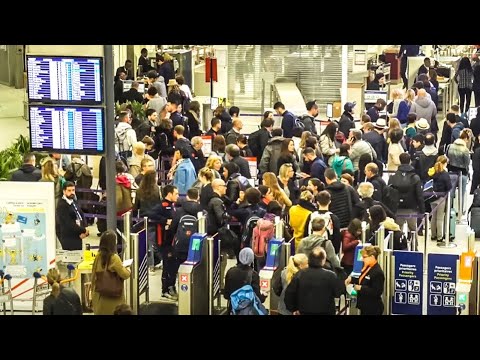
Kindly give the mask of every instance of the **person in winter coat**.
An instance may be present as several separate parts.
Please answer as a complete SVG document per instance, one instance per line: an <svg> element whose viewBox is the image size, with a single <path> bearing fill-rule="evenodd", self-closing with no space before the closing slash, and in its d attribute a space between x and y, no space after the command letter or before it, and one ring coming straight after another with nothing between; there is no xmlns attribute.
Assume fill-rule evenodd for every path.
<svg viewBox="0 0 480 360"><path fill-rule="evenodd" d="M251 275L250 284L258 297L263 304L266 298L260 291L260 281L258 273L252 268L255 256L253 250L247 247L241 250L239 254L239 262L236 266L229 269L226 274L225 279L225 285L223 293L224 298L228 301L228 314L231 310L230 297L232 293L249 283L249 279Z"/></svg>
<svg viewBox="0 0 480 360"><path fill-rule="evenodd" d="M281 274L272 285L274 290L276 294L280 294L279 297L278 306L277 310L279 315L293 315L286 307L284 300L285 296L285 292L288 286L293 278L299 271L308 267L308 257L303 253L298 253L290 257L287 266L282 270Z"/></svg>
<svg viewBox="0 0 480 360"><path fill-rule="evenodd" d="M386 205L379 201L373 199L372 196L374 193L374 187L373 183L369 182L363 182L358 185L357 191L361 199L354 207L354 217L359 219L363 221L369 221L369 216L368 211L372 206L376 205L380 205L384 210L388 216L394 218L395 215Z"/></svg>
<svg viewBox="0 0 480 360"><path fill-rule="evenodd" d="M289 211L290 219L290 226L293 228L295 241L295 248L299 248L298 247L301 241L304 237L310 235L306 232L308 232L308 223L312 212L316 211L316 206L312 203L313 199L313 196L311 192L306 190L301 193L300 198L298 205L292 206Z"/></svg>
<svg viewBox="0 0 480 360"><path fill-rule="evenodd" d="M335 250L332 243L328 238L328 234L326 233L325 220L319 217L316 217L311 220L312 226L312 234L308 236L303 238L300 242L296 250L297 253L304 253L309 257L314 248L321 247L325 249L327 255L327 259L330 263L333 268L340 268L340 263L338 258L336 255Z"/></svg>
<svg viewBox="0 0 480 360"><path fill-rule="evenodd" d="M335 136L337 132L338 125L334 122L330 122L326 127L322 133L320 137L320 148L323 156L326 163L331 166L333 159L334 155L340 151L335 146ZM349 134L345 134L346 136Z"/></svg>
<svg viewBox="0 0 480 360"><path fill-rule="evenodd" d="M389 231L393 231L393 250L403 250L407 249L407 244L402 236L402 232L400 226L391 218L386 216L384 209L378 205L374 205L369 209L370 215L370 228L371 234L375 233L379 228L379 227L383 225L385 230L385 237ZM388 247L391 248L391 245Z"/></svg>
<svg viewBox="0 0 480 360"><path fill-rule="evenodd" d="M353 119L354 110L356 103L354 102L347 102L344 106L344 111L339 121L338 126L338 130L343 133L345 137L347 137L350 131L350 129L355 129L354 118Z"/></svg>
<svg viewBox="0 0 480 360"><path fill-rule="evenodd" d="M378 262L378 257L381 252L380 248L377 246L366 246L361 252L364 264L360 277L356 278L348 277L345 283L346 285L355 284L354 288L357 292L357 307L360 311L361 315L382 315L384 310L384 305L382 300L382 296L384 289L385 275Z"/></svg>
<svg viewBox="0 0 480 360"><path fill-rule="evenodd" d="M342 248L343 256L341 260L341 265L344 269L347 274L350 274L353 270L355 250L357 245L361 242L361 236L362 232L361 225L361 221L355 217L350 223L347 230L343 232L342 243Z"/></svg>
<svg viewBox="0 0 480 360"><path fill-rule="evenodd" d="M344 170L350 170L353 174L354 170L353 164L349 157L351 150L351 145L345 143L340 146L340 150L339 154L334 156L333 160L331 163L331 165L334 170L339 178L340 178Z"/></svg>
<svg viewBox="0 0 480 360"><path fill-rule="evenodd" d="M51 288L52 289L50 295L43 300L43 315L82 315L82 307L79 295L75 291L74 289L63 285L59 270L56 268L50 268L47 274L47 281Z"/></svg>
<svg viewBox="0 0 480 360"><path fill-rule="evenodd" d="M190 158L190 152L185 148L181 148L182 161L178 164L173 180L173 185L177 187L180 194L186 194L189 188L191 188L195 181L197 176L194 167Z"/></svg>
<svg viewBox="0 0 480 360"><path fill-rule="evenodd" d="M11 181L31 181L35 182L40 180L42 176L41 171L35 167L36 162L34 153L26 153L23 158L23 165L17 170L12 174Z"/></svg>
<svg viewBox="0 0 480 360"><path fill-rule="evenodd" d="M272 138L268 142L267 146L264 150L260 163L259 168L261 174L268 172L273 172L274 174L278 174L278 160L280 156L281 152L282 144L285 139L282 135L283 134L282 129L276 128L272 130Z"/></svg>
<svg viewBox="0 0 480 360"><path fill-rule="evenodd" d="M417 113L417 119L423 118L427 120L430 126L432 126L432 120L436 118L437 113L437 109L433 101L428 97L425 89L419 89L417 93L417 98L411 106L410 112Z"/></svg>
<svg viewBox="0 0 480 360"><path fill-rule="evenodd" d="M100 272L108 270L115 273L123 280L130 278L131 274L130 269L123 266L121 258L117 255L117 244L116 233L112 230L108 230L101 235L99 246L99 250L94 262L92 269L92 301L94 313L96 315L112 315L116 307L120 304L125 303L125 299L123 294L117 297L105 296L97 292L97 272Z"/></svg>
<svg viewBox="0 0 480 360"><path fill-rule="evenodd" d="M310 254L308 264L308 268L301 270L296 274L288 286L285 292L285 304L287 309L297 315L335 315L335 298L339 297L344 290L344 288L333 271L328 270L324 268L327 257L325 250L320 247L316 247Z"/></svg>

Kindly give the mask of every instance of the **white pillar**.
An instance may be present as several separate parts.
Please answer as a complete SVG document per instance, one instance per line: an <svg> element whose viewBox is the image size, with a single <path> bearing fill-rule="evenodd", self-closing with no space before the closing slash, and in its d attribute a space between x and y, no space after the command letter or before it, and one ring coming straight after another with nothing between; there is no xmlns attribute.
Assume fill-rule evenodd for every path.
<svg viewBox="0 0 480 360"><path fill-rule="evenodd" d="M341 61L342 77L340 93L341 97L341 102L342 106L347 102L348 70L348 45L342 45L342 57Z"/></svg>

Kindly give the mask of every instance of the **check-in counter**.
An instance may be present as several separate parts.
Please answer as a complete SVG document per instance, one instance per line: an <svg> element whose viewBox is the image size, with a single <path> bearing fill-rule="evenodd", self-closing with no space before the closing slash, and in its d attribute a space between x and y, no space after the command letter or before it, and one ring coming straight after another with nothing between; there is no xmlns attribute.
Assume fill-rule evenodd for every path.
<svg viewBox="0 0 480 360"><path fill-rule="evenodd" d="M364 91L366 88L368 74L368 70L364 72L354 73L348 75L347 94L347 101L351 102L355 101L357 105L356 104L356 109L364 109ZM340 111L343 112L343 104ZM357 117L359 114L357 111Z"/></svg>

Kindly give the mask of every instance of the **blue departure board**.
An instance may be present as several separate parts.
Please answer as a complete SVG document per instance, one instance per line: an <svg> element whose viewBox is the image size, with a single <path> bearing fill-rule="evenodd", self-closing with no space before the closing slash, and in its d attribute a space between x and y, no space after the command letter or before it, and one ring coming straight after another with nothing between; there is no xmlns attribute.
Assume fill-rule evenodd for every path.
<svg viewBox="0 0 480 360"><path fill-rule="evenodd" d="M92 105L101 104L103 99L102 84L103 58L82 57L52 56L49 57L28 55L27 61L28 97L30 102L84 105Z"/></svg>
<svg viewBox="0 0 480 360"><path fill-rule="evenodd" d="M60 106L34 106L29 106L31 147L32 151L43 151L74 154L104 154L105 122L104 112L103 108Z"/></svg>

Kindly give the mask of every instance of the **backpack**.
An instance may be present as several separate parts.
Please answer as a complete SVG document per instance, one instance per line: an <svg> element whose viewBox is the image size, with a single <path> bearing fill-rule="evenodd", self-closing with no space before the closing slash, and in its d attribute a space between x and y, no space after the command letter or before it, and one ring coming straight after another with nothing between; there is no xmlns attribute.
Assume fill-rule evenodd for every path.
<svg viewBox="0 0 480 360"><path fill-rule="evenodd" d="M473 201L471 206L472 208L479 207L480 207L480 188L476 188L473 194Z"/></svg>
<svg viewBox="0 0 480 360"><path fill-rule="evenodd" d="M328 239L331 239L333 235L333 222L331 218L332 213L329 211L321 215L317 210L310 215L310 221L308 225L308 234L311 235L312 233L312 220L316 218L323 218L325 222L325 227L328 235Z"/></svg>
<svg viewBox="0 0 480 360"><path fill-rule="evenodd" d="M399 199L399 191L395 188L394 188L390 185L388 185L383 188L382 200L383 204L395 214L396 213L398 209Z"/></svg>
<svg viewBox="0 0 480 360"><path fill-rule="evenodd" d="M185 214L180 218L174 242L174 251L176 255L184 255L188 254L189 247L191 235L198 232L198 219L194 216L189 214Z"/></svg>
<svg viewBox="0 0 480 360"><path fill-rule="evenodd" d="M252 239L251 243L251 247L254 252L255 256L264 258L267 249L268 241L274 237L275 231L274 223L267 219L259 219L256 223L256 225L253 231L251 239Z"/></svg>
<svg viewBox="0 0 480 360"><path fill-rule="evenodd" d="M252 241L253 232L257 225L257 223L265 214L266 210L265 210L261 208L256 209L258 210L251 211L249 216L244 226L243 231L241 238L241 243L243 247L250 247L251 239Z"/></svg>
<svg viewBox="0 0 480 360"><path fill-rule="evenodd" d="M301 118L297 117L295 117L294 122L293 131L294 135L296 131L297 132L302 133L304 130L305 132L305 125Z"/></svg>
<svg viewBox="0 0 480 360"><path fill-rule="evenodd" d="M234 178L233 180L237 182L239 185L240 191L247 191L245 190L251 187L251 185L247 178L241 175L238 175L240 176Z"/></svg>
<svg viewBox="0 0 480 360"><path fill-rule="evenodd" d="M190 130L188 122L188 118L186 116L182 116L182 124L184 128L184 136L189 139L190 139Z"/></svg>
<svg viewBox="0 0 480 360"><path fill-rule="evenodd" d="M332 164L332 169L334 170L338 177L341 177L342 173L342 171L346 169L346 159L348 158L344 157L343 159L340 159L340 157L335 157Z"/></svg>
<svg viewBox="0 0 480 360"><path fill-rule="evenodd" d="M129 130L134 130L131 128L126 128L122 130L118 131L117 132L117 127L115 130L115 142L118 143L118 148L119 150L117 156L117 160L121 160L127 166L128 166L127 159L132 156L132 145L134 144L129 144L129 148L128 149L124 149L124 144L126 137L127 139L127 134Z"/></svg>
<svg viewBox="0 0 480 360"><path fill-rule="evenodd" d="M414 191L414 186L415 182L413 180L415 176L419 177L417 174L410 172L408 174L404 172L401 173L397 172L390 178L394 180L389 186L390 187L389 192L395 198L396 195L395 192L396 189L398 194L397 208L404 208L405 204L408 200L409 197L412 197L412 191ZM390 208L390 210L394 210Z"/></svg>
<svg viewBox="0 0 480 360"><path fill-rule="evenodd" d="M262 130L257 130L249 135L248 138L248 145L254 156L258 158L259 157L263 154L260 154L259 138L260 132Z"/></svg>
<svg viewBox="0 0 480 360"><path fill-rule="evenodd" d="M246 285L245 285L233 292L230 296L231 311L231 315L267 315L268 312L263 305L251 286L253 269L249 269L247 277Z"/></svg>
<svg viewBox="0 0 480 360"><path fill-rule="evenodd" d="M126 212L132 209L133 205L131 193L131 189L128 188L120 184L116 183L116 207L117 215L121 215Z"/></svg>

